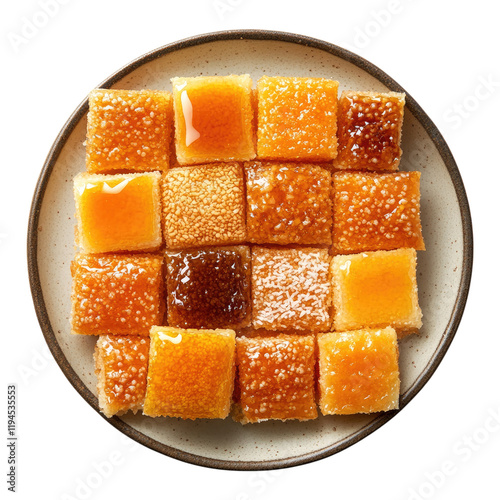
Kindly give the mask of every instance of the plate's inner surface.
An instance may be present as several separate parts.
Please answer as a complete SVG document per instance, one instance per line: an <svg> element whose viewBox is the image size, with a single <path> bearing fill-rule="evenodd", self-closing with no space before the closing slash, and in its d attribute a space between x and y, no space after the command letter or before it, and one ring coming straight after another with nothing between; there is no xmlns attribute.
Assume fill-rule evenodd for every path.
<svg viewBox="0 0 500 500"><path fill-rule="evenodd" d="M463 258L463 239L459 205L452 182L442 158L421 124L406 107L404 120L401 170L418 170L422 172L421 185L422 225L427 251L418 253L418 285L424 325L419 335L412 335L400 342L401 394L405 394L422 374L435 352L451 315L459 289ZM207 43L166 54L134 70L113 87L128 89L171 89L170 78L177 76L220 75L249 73L255 82L261 75L310 76L338 79L341 89L388 91L387 87L360 68L327 52L297 44L276 41L230 40ZM243 426L229 419L189 421L170 418L149 418L139 414L121 417L124 422L156 441L195 455L222 460L243 461L273 460L309 454L336 444L358 432L379 415L329 416L306 422L268 422ZM44 300L56 339L69 363L85 385L96 395L93 360L92 356L96 338L71 335L69 321L71 284L70 263L75 253L74 238L74 209L72 178L86 167L84 147L86 120L82 118L64 146L54 168L43 200L38 231L38 263Z"/></svg>

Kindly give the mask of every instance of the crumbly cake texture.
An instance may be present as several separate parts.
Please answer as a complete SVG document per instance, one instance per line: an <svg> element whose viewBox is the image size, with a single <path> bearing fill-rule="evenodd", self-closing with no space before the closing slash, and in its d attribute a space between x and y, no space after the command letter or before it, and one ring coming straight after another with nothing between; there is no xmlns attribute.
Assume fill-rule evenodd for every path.
<svg viewBox="0 0 500 500"><path fill-rule="evenodd" d="M405 95L401 93L390 92L386 93L345 91L341 95L338 106L338 155L334 162L334 166L339 169L382 171L394 171L398 169L402 152L400 146L405 100Z"/></svg>
<svg viewBox="0 0 500 500"><path fill-rule="evenodd" d="M420 172L402 172L382 174L355 172L338 172L333 175L333 208L334 212L333 247L334 253L343 254L379 250L389 250L406 247L425 250L420 217Z"/></svg>
<svg viewBox="0 0 500 500"><path fill-rule="evenodd" d="M91 335L111 334L122 335L140 335L147 336L152 325L161 324L163 317L163 305L162 296L163 290L162 263L163 259L161 255L147 254L136 255L92 254L78 253L71 265L73 282L72 293L72 313L71 317L72 333Z"/></svg>
<svg viewBox="0 0 500 500"><path fill-rule="evenodd" d="M207 329L222 328L243 328L249 325L251 320L251 298L250 294L251 272L251 256L249 246L235 246L233 247L216 247L197 249L166 251L166 271L168 322L170 326L185 328L203 328Z"/></svg>
<svg viewBox="0 0 500 500"><path fill-rule="evenodd" d="M220 161L243 161L255 158L254 129L254 112L252 102L252 81L248 75L216 76L172 79L175 121L176 151L179 164L190 164Z"/></svg>
<svg viewBox="0 0 500 500"><path fill-rule="evenodd" d="M108 175L81 173L74 178L74 192L78 230L78 244L85 252L98 253L121 251L155 251L162 245L161 221L160 172L150 173Z"/></svg>
<svg viewBox="0 0 500 500"><path fill-rule="evenodd" d="M257 146L258 158L265 159L303 160L316 161L329 161L337 156L337 102L338 82L321 78L277 77L263 76L257 81L258 110Z"/></svg>
<svg viewBox="0 0 500 500"><path fill-rule="evenodd" d="M231 330L198 330L156 326L151 329L151 341L147 389L144 407L144 414L152 417L161 416L179 417L185 419L208 418L225 418L229 413L235 373L235 332Z"/></svg>
<svg viewBox="0 0 500 500"><path fill-rule="evenodd" d="M350 255L339 255L332 258L330 269L333 293L333 329L337 331L353 330L359 328L392 326L397 330L399 337L417 330L422 326L422 313L418 303L416 272L416 250L408 248L395 250L368 252Z"/></svg>
<svg viewBox="0 0 500 500"><path fill-rule="evenodd" d="M354 331L324 333L318 335L320 411L325 415L336 414L369 413L397 409L399 405L400 381L399 377L397 336L394 328L388 327L384 329L366 329Z"/></svg>
<svg viewBox="0 0 500 500"><path fill-rule="evenodd" d="M172 168L164 175L162 187L164 235L168 248L180 248L243 243L246 239L244 183L242 167L235 163Z"/></svg>
<svg viewBox="0 0 500 500"><path fill-rule="evenodd" d="M262 328L274 331L286 330L290 329L313 332L330 330L331 286L328 278L329 258L328 249L308 248L281 249L277 248L252 247L252 299L253 309L252 324L254 328Z"/></svg>
<svg viewBox="0 0 500 500"><path fill-rule="evenodd" d="M291 419L305 420L317 418L317 411L315 397L315 335L290 335L280 334L272 337L236 338L236 353L238 370L239 402L239 411L232 417L244 424L259 422L270 419L286 420Z"/></svg>
<svg viewBox="0 0 500 500"><path fill-rule="evenodd" d="M331 193L331 173L318 165L308 164L247 162L245 166L247 209L247 230L248 240L253 243L296 244L331 244L332 212Z"/></svg>
<svg viewBox="0 0 500 500"><path fill-rule="evenodd" d="M114 415L120 415L130 410L134 413L142 409L146 390L149 350L150 342L149 338L134 336L101 335L97 341L94 354L95 368L97 379L97 392L100 410L109 418Z"/></svg>
<svg viewBox="0 0 500 500"><path fill-rule="evenodd" d="M168 92L149 90L130 90L96 89L89 94L89 111L87 117L86 161L87 171L94 173L109 173L120 171L142 172L147 171L162 171L168 169L173 122L172 95Z"/></svg>

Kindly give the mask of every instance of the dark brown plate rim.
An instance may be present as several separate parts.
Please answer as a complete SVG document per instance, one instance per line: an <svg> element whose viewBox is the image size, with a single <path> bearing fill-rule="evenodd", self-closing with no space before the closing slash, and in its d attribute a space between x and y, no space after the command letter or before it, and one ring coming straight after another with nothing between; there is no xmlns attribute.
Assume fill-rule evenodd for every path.
<svg viewBox="0 0 500 500"><path fill-rule="evenodd" d="M38 270L37 254L39 218L46 188L61 151L78 122L85 116L88 110L88 100L84 100L73 113L58 135L48 154L36 186L29 217L27 245L28 269L32 296L37 316L47 344L56 361L69 381L85 400L106 420L123 433L138 442L160 453L188 463L217 469L236 470L266 470L290 467L315 461L335 454L360 441L390 420L415 397L436 370L454 337L462 317L470 286L473 256L473 236L471 216L465 189L458 168L450 150L438 129L419 105L401 86L379 68L363 58L339 46L307 36L283 32L251 29L214 32L192 37L163 46L140 57L116 72L98 87L108 88L142 65L170 53L186 48L213 42L232 40L260 40L292 43L319 49L351 63L375 77L392 91L406 93L406 105L423 127L435 145L446 166L454 187L460 208L463 231L463 265L460 284L453 310L440 342L421 375L401 397L399 410L380 415L363 428L339 442L316 451L282 459L259 461L241 461L213 459L182 451L159 442L136 430L116 416L108 420L99 410L97 399L83 383L67 360L54 334L46 308Z"/></svg>

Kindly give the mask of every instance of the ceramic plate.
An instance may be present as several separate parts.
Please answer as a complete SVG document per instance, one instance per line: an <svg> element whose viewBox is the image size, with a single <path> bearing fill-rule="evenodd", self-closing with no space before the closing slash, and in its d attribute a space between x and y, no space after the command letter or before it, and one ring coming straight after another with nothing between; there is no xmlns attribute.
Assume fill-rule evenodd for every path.
<svg viewBox="0 0 500 500"><path fill-rule="evenodd" d="M404 408L425 384L443 357L457 329L467 297L472 265L472 231L467 199L458 169L442 136L418 104L407 94L403 132L401 169L422 171L421 192L422 225L427 251L418 253L418 285L424 325L419 335L411 335L400 342L401 398L399 407ZM85 100L71 116L54 143L42 171L34 196L29 226L28 249L29 273L36 311L47 343L62 370L79 393L97 412L96 383L92 356L96 338L71 335L69 321L71 284L70 263L74 255L74 209L72 178L85 168L85 139L88 104ZM134 61L104 81L100 87L127 89L171 89L170 78L176 76L220 75L249 73L255 82L261 75L310 76L337 79L341 89L405 92L394 80L366 60L335 45L298 35L263 31L229 31L199 36L162 47ZM172 418L149 418L141 414L110 418L109 423L135 440L161 453L192 463L217 468L250 470L279 468L310 462L336 453L357 442L390 420L398 411L383 414L321 417L309 422L268 422L243 426L229 419L188 421Z"/></svg>

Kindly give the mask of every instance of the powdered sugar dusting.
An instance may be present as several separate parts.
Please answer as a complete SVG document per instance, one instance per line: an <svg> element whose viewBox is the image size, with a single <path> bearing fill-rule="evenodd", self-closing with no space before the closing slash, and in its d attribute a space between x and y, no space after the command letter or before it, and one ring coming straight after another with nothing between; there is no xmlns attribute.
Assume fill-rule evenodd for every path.
<svg viewBox="0 0 500 500"><path fill-rule="evenodd" d="M266 328L272 330L283 330L289 328L300 330L325 331L330 328L330 311L331 303L328 270L329 257L326 249L305 248L301 249L285 249L253 248L252 255L253 275L252 279L253 291L253 324L255 328Z"/></svg>

